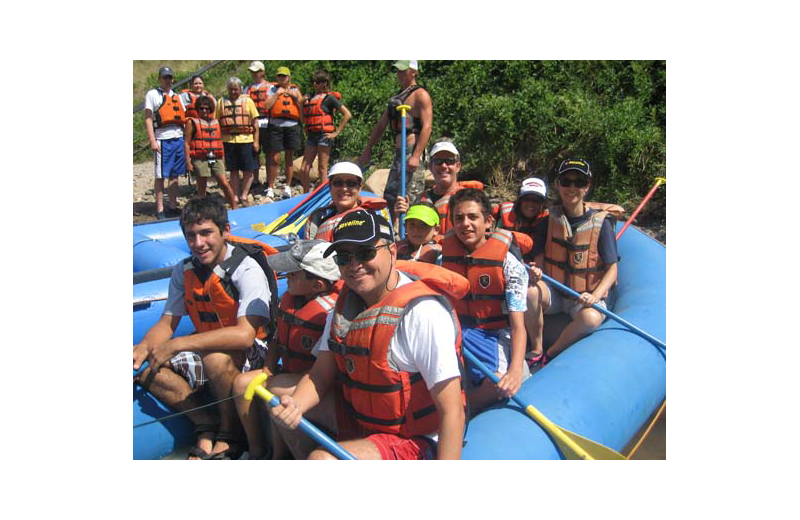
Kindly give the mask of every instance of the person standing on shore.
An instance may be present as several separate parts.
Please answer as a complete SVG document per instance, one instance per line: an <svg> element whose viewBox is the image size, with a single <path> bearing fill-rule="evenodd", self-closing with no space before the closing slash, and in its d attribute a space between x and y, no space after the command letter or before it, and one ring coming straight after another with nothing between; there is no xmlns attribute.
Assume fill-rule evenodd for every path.
<svg viewBox="0 0 800 520"><path fill-rule="evenodd" d="M265 67L262 61L253 61L248 68L252 76L253 83L246 87L244 93L252 99L258 112L257 122L259 129L259 150L256 154L260 165L261 161L261 154L263 151L264 159L265 166L269 158L268 149L268 136L267 129L269 121L269 112L266 106L266 102L269 90L273 85L265 80ZM260 166L255 171L252 187L260 186L259 174Z"/></svg>
<svg viewBox="0 0 800 520"><path fill-rule="evenodd" d="M216 118L219 122L222 130L226 164L226 168L230 173L230 183L234 193L234 200L243 206L247 205L247 199L254 172L258 169L257 155L259 148L259 141L258 112L251 98L242 94L242 81L237 77L231 77L227 83L228 96L221 99L216 108ZM240 186L239 175L242 171L242 183Z"/></svg>
<svg viewBox="0 0 800 520"><path fill-rule="evenodd" d="M284 151L285 171L286 184L284 188L283 197L291 197L291 183L293 175L293 160L295 151L300 150L301 144L301 125L303 118L301 107L302 94L298 86L291 83L290 71L288 67L282 66L277 69L277 85L273 85L269 91L266 103L270 118L267 130L269 136L268 187L266 196L274 199L274 183L277 177L281 151Z"/></svg>

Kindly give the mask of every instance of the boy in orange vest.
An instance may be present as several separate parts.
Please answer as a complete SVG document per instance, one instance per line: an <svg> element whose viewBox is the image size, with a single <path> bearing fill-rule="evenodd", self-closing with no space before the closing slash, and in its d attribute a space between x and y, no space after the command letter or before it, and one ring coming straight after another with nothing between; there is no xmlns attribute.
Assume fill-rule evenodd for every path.
<svg viewBox="0 0 800 520"><path fill-rule="evenodd" d="M234 405L228 399L237 372L248 371L262 366L266 353L265 341L277 307L275 277L263 256L251 255L256 243L231 236L227 212L222 196L213 194L203 198L193 198L184 207L179 222L192 256L174 266L170 282L168 295L161 318L133 348L133 369L137 371L146 359L150 365L137 378L141 385L169 406L180 411L185 411L196 427L197 443L189 453L189 459L218 459L237 458L240 452L241 430ZM216 407L219 419L207 409L201 407L196 392L207 380L214 399L219 401ZM190 316L197 333L173 338L182 316Z"/></svg>
<svg viewBox="0 0 800 520"><path fill-rule="evenodd" d="M332 258L322 257L330 244L322 240L297 241L290 250L268 257L267 261L274 271L287 273L288 287L281 300L278 313L276 339L270 344L263 370L256 370L240 374L234 382L233 393L241 396L236 399L236 407L247 436L249 449L241 458L248 459L264 459L269 454L264 442L262 424L258 406L253 408L253 401L245 400L242 396L252 379L263 372L270 376L270 384L285 389L292 389L312 365L315 359L312 349L322 332L328 315L333 309L338 296L337 282L340 276L339 270ZM284 458L285 448L277 429L271 427L272 451L273 460ZM278 360L282 362L282 373L278 374ZM279 397L288 391L275 392Z"/></svg>

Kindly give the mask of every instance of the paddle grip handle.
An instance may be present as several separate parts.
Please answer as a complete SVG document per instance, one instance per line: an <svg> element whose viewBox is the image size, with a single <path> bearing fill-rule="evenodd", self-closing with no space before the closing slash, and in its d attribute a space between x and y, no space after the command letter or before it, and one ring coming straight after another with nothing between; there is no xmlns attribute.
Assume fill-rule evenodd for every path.
<svg viewBox="0 0 800 520"><path fill-rule="evenodd" d="M133 377L135 377L142 373L149 365L149 361L145 361L139 366L141 367L137 370L133 370Z"/></svg>

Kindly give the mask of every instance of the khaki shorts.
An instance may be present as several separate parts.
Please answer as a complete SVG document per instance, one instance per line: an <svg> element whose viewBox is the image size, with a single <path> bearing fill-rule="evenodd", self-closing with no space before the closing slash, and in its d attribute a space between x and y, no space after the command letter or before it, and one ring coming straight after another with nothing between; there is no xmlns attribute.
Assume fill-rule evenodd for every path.
<svg viewBox="0 0 800 520"><path fill-rule="evenodd" d="M209 165L208 160L192 159L191 163L192 163L194 170L194 175L201 177L222 176L225 172L225 164L224 159L217 159L213 165Z"/></svg>

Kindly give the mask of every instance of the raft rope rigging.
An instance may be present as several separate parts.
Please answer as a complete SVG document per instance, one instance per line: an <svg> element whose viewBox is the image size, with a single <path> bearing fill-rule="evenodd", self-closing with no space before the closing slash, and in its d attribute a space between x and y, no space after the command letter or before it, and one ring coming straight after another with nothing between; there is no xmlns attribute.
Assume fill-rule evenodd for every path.
<svg viewBox="0 0 800 520"><path fill-rule="evenodd" d="M205 408L233 399L244 396L244 393L238 395L232 396L216 401L194 408L184 411L172 414L167 416L142 423L133 426L134 429L140 427L159 422L161 422L177 417Z"/></svg>

